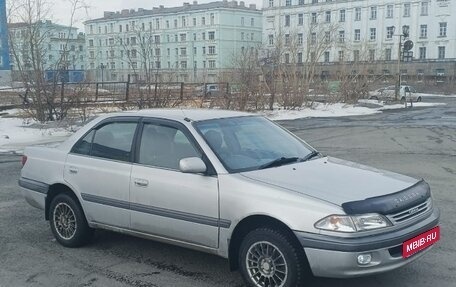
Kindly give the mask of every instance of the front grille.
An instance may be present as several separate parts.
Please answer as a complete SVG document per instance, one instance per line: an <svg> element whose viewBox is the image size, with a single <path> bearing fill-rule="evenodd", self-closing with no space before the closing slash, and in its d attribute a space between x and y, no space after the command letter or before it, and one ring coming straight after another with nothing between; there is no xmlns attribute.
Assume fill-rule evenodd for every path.
<svg viewBox="0 0 456 287"><path fill-rule="evenodd" d="M391 214L387 216L390 221L394 224L397 224L406 222L415 218L423 214L432 209L432 199L428 198L426 201L413 207L406 210L401 211L395 214Z"/></svg>

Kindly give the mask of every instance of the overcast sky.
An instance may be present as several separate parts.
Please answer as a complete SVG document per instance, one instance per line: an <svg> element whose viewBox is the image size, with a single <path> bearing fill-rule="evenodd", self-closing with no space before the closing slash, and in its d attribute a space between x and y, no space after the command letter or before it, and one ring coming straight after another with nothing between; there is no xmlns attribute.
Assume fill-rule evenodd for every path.
<svg viewBox="0 0 456 287"><path fill-rule="evenodd" d="M77 16L78 22L77 26L81 28L83 27L82 22L85 20L102 17L104 11L119 11L122 9L127 9L139 8L150 9L155 6L163 5L166 7L182 6L183 2L193 2L193 0L84 0L90 7L84 11L80 11ZM62 24L68 24L70 15L71 7L69 4L68 0L52 0L55 4L52 9L52 20ZM261 6L262 0L243 0L247 5L252 4L256 4L259 9ZM198 0L198 3L206 3L216 1L214 0Z"/></svg>

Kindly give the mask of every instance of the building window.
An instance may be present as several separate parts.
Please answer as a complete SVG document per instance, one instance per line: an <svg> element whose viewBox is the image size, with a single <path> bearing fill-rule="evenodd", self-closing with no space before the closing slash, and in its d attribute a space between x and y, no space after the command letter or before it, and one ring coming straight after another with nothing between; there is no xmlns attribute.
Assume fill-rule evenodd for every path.
<svg viewBox="0 0 456 287"><path fill-rule="evenodd" d="M447 22L440 22L439 25L439 36L442 37L446 37L447 35Z"/></svg>
<svg viewBox="0 0 456 287"><path fill-rule="evenodd" d="M298 58L298 63L301 63L299 64L303 63L303 54L304 53L300 52L297 54Z"/></svg>
<svg viewBox="0 0 456 287"><path fill-rule="evenodd" d="M377 19L377 8L376 6L372 6L371 8L370 6L370 20L374 20Z"/></svg>
<svg viewBox="0 0 456 287"><path fill-rule="evenodd" d="M205 17L202 17L201 19L201 23L202 25L206 25L205 21Z"/></svg>
<svg viewBox="0 0 456 287"><path fill-rule="evenodd" d="M290 15L285 15L285 27L289 27L290 25Z"/></svg>
<svg viewBox="0 0 456 287"><path fill-rule="evenodd" d="M216 61L214 60L209 60L209 68L211 69L215 69L216 67Z"/></svg>
<svg viewBox="0 0 456 287"><path fill-rule="evenodd" d="M330 43L331 39L331 35L330 32L326 31L325 34L325 38L324 36L325 42L326 43L328 43L326 44Z"/></svg>
<svg viewBox="0 0 456 287"><path fill-rule="evenodd" d="M344 60L344 51L342 50L340 51L338 51L338 57L340 62L343 62Z"/></svg>
<svg viewBox="0 0 456 287"><path fill-rule="evenodd" d="M187 69L187 61L181 61L180 63L180 67L183 69Z"/></svg>
<svg viewBox="0 0 456 287"><path fill-rule="evenodd" d="M427 25L420 25L420 38L427 38Z"/></svg>
<svg viewBox="0 0 456 287"><path fill-rule="evenodd" d="M285 45L288 46L290 45L290 35L289 34L285 34Z"/></svg>
<svg viewBox="0 0 456 287"><path fill-rule="evenodd" d="M241 32L241 41L244 41L245 39L245 33L243 32Z"/></svg>
<svg viewBox="0 0 456 287"><path fill-rule="evenodd" d="M251 27L254 27L255 25L255 19L253 18L251 18Z"/></svg>
<svg viewBox="0 0 456 287"><path fill-rule="evenodd" d="M243 17L241 17L241 26L244 26L245 24L245 18Z"/></svg>
<svg viewBox="0 0 456 287"><path fill-rule="evenodd" d="M186 34L182 33L184 34L180 34L180 42L186 42Z"/></svg>
<svg viewBox="0 0 456 287"><path fill-rule="evenodd" d="M339 11L339 22L345 22L346 17L345 16L346 14L344 9L343 9Z"/></svg>
<svg viewBox="0 0 456 287"><path fill-rule="evenodd" d="M355 8L355 21L361 21L361 9L362 8L359 7Z"/></svg>
<svg viewBox="0 0 456 287"><path fill-rule="evenodd" d="M325 51L324 54L324 62L327 63L329 62L330 58L330 53L329 51Z"/></svg>
<svg viewBox="0 0 456 287"><path fill-rule="evenodd" d="M208 49L208 53L209 55L213 55L217 53L216 52L215 46L209 46Z"/></svg>
<svg viewBox="0 0 456 287"><path fill-rule="evenodd" d="M345 41L345 31L339 31L339 43L344 43Z"/></svg>
<svg viewBox="0 0 456 287"><path fill-rule="evenodd" d="M394 9L394 5L387 5L386 18L393 18L394 12L393 13Z"/></svg>
<svg viewBox="0 0 456 287"><path fill-rule="evenodd" d="M387 61L391 61L392 59L392 52L391 48L386 48L385 51L385 60Z"/></svg>
<svg viewBox="0 0 456 287"><path fill-rule="evenodd" d="M298 14L298 24L299 26L303 26L304 19L303 14Z"/></svg>
<svg viewBox="0 0 456 287"><path fill-rule="evenodd" d="M197 18L193 18L193 26L197 26Z"/></svg>
<svg viewBox="0 0 456 287"><path fill-rule="evenodd" d="M376 39L376 28L370 28L370 41L375 41Z"/></svg>
<svg viewBox="0 0 456 287"><path fill-rule="evenodd" d="M411 5L410 3L405 3L404 6L404 12L403 17L410 17L410 13Z"/></svg>
<svg viewBox="0 0 456 287"><path fill-rule="evenodd" d="M316 24L317 22L317 13L312 13L311 16L311 24Z"/></svg>
<svg viewBox="0 0 456 287"><path fill-rule="evenodd" d="M387 31L386 38L388 39L392 39L394 34L394 27L392 26L388 27L387 26Z"/></svg>
<svg viewBox="0 0 456 287"><path fill-rule="evenodd" d="M298 2L299 5L304 5L305 0L304 2L304 0L299 0L299 4Z"/></svg>
<svg viewBox="0 0 456 287"><path fill-rule="evenodd" d="M375 49L370 49L369 52L369 61L371 61L371 62L375 61Z"/></svg>
<svg viewBox="0 0 456 287"><path fill-rule="evenodd" d="M269 45L274 45L274 35L270 34L269 36L268 34L268 41Z"/></svg>
<svg viewBox="0 0 456 287"><path fill-rule="evenodd" d="M182 27L186 27L186 17L184 16L183 15L181 19L182 25Z"/></svg>
<svg viewBox="0 0 456 287"><path fill-rule="evenodd" d="M300 33L298 35L298 45L301 46L303 45L303 35L304 34Z"/></svg>
<svg viewBox="0 0 456 287"><path fill-rule="evenodd" d="M357 62L360 60L360 51L358 50L354 50L353 53L353 59L356 63Z"/></svg>
<svg viewBox="0 0 456 287"><path fill-rule="evenodd" d="M208 36L209 40L215 40L215 32L213 31L209 32L208 31Z"/></svg>
<svg viewBox="0 0 456 287"><path fill-rule="evenodd" d="M423 1L422 3L421 1L421 16L427 16L428 14L429 3L427 1Z"/></svg>
<svg viewBox="0 0 456 287"><path fill-rule="evenodd" d="M426 59L426 47L419 47L419 59L422 60Z"/></svg>
<svg viewBox="0 0 456 287"><path fill-rule="evenodd" d="M215 17L214 13L211 13L210 16L210 25L214 25L215 23Z"/></svg>
<svg viewBox="0 0 456 287"><path fill-rule="evenodd" d="M312 0L312 4L314 4L318 3L318 0Z"/></svg>
<svg viewBox="0 0 456 287"><path fill-rule="evenodd" d="M325 21L328 23L332 22L331 21L331 11L326 11L325 14Z"/></svg>
<svg viewBox="0 0 456 287"><path fill-rule="evenodd" d="M284 56L285 62L287 64L291 63L290 62L290 56L287 52Z"/></svg>
<svg viewBox="0 0 456 287"><path fill-rule="evenodd" d="M202 34L202 40L206 40L206 34L204 31Z"/></svg>
<svg viewBox="0 0 456 287"><path fill-rule="evenodd" d="M174 28L177 28L178 26L178 21L176 18L174 21Z"/></svg>
<svg viewBox="0 0 456 287"><path fill-rule="evenodd" d="M439 46L438 49L438 59L445 59L445 46Z"/></svg>
<svg viewBox="0 0 456 287"><path fill-rule="evenodd" d="M274 7L274 0L269 0L269 7Z"/></svg>
<svg viewBox="0 0 456 287"><path fill-rule="evenodd" d="M184 46L184 48L180 48L181 52L181 56L187 56L187 50Z"/></svg>
<svg viewBox="0 0 456 287"><path fill-rule="evenodd" d="M317 37L315 32L311 33L311 44L314 45L315 45L317 41Z"/></svg>
<svg viewBox="0 0 456 287"><path fill-rule="evenodd" d="M354 34L354 41L360 41L360 29L355 29Z"/></svg>
<svg viewBox="0 0 456 287"><path fill-rule="evenodd" d="M286 0L285 6L291 6L291 2L293 1L289 0Z"/></svg>

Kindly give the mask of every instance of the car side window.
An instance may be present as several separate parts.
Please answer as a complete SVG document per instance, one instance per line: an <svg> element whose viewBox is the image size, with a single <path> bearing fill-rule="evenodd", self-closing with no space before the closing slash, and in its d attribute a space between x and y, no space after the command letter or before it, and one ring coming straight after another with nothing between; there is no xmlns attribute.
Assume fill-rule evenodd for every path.
<svg viewBox="0 0 456 287"><path fill-rule="evenodd" d="M123 122L115 122L103 126L96 131L93 140L91 155L97 157L122 161L130 161L133 140L137 125L137 123Z"/></svg>
<svg viewBox="0 0 456 287"><path fill-rule="evenodd" d="M93 129L92 131L88 133L85 137L78 141L78 143L73 147L71 152L74 153L82 155L90 155L91 148L93 136L95 131Z"/></svg>
<svg viewBox="0 0 456 287"><path fill-rule="evenodd" d="M146 123L144 126L141 137L139 152L138 163L153 166L178 170L180 160L184 158L195 157L201 158L201 154L192 144L186 135L181 131L173 127L151 124Z"/></svg>

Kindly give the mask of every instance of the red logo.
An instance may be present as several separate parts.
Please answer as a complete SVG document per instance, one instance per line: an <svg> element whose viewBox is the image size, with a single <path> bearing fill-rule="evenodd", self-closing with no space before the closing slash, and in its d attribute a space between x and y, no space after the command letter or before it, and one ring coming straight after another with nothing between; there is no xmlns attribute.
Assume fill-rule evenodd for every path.
<svg viewBox="0 0 456 287"><path fill-rule="evenodd" d="M427 248L435 243L440 240L440 227L438 226L409 240L403 243L402 254L403 258L407 258L416 253Z"/></svg>

